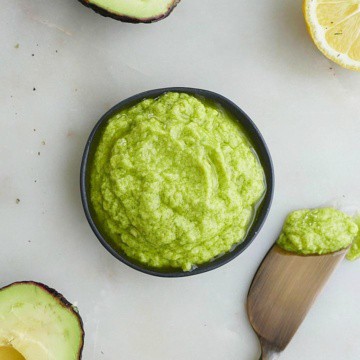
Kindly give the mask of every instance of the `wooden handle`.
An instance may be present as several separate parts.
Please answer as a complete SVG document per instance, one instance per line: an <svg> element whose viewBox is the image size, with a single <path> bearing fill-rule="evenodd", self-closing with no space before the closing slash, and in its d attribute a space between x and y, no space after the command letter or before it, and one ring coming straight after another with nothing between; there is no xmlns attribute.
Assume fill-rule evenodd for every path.
<svg viewBox="0 0 360 360"><path fill-rule="evenodd" d="M261 356L259 360L275 360L279 358L279 352L270 347L266 342L260 340L262 352Z"/></svg>
<svg viewBox="0 0 360 360"><path fill-rule="evenodd" d="M247 302L247 309L250 322L259 338L262 349L262 360L276 360L288 344L297 330L316 298L334 270L344 258L346 250L334 253L323 255L302 256L284 251L278 245L274 245L261 264L255 276L249 291Z"/></svg>
<svg viewBox="0 0 360 360"><path fill-rule="evenodd" d="M277 353L264 353L264 351L261 355L260 359L258 360L277 360L279 358L279 354Z"/></svg>

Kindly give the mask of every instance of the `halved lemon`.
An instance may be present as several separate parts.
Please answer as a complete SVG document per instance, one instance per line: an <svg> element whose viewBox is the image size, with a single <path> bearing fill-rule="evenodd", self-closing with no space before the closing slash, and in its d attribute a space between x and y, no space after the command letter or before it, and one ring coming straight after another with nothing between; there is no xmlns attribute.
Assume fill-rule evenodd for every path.
<svg viewBox="0 0 360 360"><path fill-rule="evenodd" d="M360 0L304 0L303 7L305 19L308 27L309 32L315 44L324 55L338 64L349 69L360 71Z"/></svg>

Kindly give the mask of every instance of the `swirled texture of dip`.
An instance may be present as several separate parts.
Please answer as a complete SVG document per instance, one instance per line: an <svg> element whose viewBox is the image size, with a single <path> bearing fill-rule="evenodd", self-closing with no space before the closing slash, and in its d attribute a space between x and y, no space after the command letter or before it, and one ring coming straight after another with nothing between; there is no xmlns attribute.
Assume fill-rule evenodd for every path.
<svg viewBox="0 0 360 360"><path fill-rule="evenodd" d="M265 192L264 171L252 147L238 123L225 112L214 104L183 93L167 93L156 99L147 99L115 115L108 121L95 153L91 170L91 200L98 222L116 248L125 252L129 257L150 267L159 268L180 268L187 271L231 250L234 245L243 241L253 220L256 206Z"/></svg>
<svg viewBox="0 0 360 360"><path fill-rule="evenodd" d="M294 252L305 255L316 254L325 254L338 251L347 247L352 244L358 233L358 227L353 218L346 214L333 208L320 208L318 209L305 209L295 211L289 214L284 223L283 228L277 243L281 247L287 251Z"/></svg>

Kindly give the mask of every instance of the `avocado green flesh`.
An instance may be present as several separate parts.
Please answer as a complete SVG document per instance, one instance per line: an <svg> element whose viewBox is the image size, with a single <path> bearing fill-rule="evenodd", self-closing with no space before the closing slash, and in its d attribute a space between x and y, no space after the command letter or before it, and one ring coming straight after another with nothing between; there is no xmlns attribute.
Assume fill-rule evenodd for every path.
<svg viewBox="0 0 360 360"><path fill-rule="evenodd" d="M288 251L305 255L318 254L325 254L335 252L350 246L354 241L358 233L358 227L353 218L342 212L333 208L321 208L317 209L308 209L298 210L290 213L286 219L281 233L277 243L279 246Z"/></svg>
<svg viewBox="0 0 360 360"><path fill-rule="evenodd" d="M107 11L115 15L122 16L139 19L145 19L161 17L163 15L167 14L172 7L176 5L177 1L175 0L89 0L88 3L94 5Z"/></svg>
<svg viewBox="0 0 360 360"><path fill-rule="evenodd" d="M77 360L81 358L81 353L83 341L83 332L81 322L77 314L66 304L58 297L59 293L55 295L34 283L16 283L0 290L0 360L2 355L8 353L10 359L23 359L12 352L11 347L19 353L27 360Z"/></svg>
<svg viewBox="0 0 360 360"><path fill-rule="evenodd" d="M147 99L130 108L113 115L106 125L98 144L90 169L90 196L97 224L106 235L111 245L136 261L155 268L180 268L187 271L231 250L233 246L243 241L254 218L256 206L262 198L266 188L263 169L251 145L238 123L221 108L211 103L187 94L168 93L156 99Z"/></svg>

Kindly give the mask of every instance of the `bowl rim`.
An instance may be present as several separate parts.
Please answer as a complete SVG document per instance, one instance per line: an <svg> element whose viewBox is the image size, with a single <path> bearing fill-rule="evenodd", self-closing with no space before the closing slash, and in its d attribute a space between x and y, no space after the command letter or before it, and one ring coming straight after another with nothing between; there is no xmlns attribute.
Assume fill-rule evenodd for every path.
<svg viewBox="0 0 360 360"><path fill-rule="evenodd" d="M272 159L267 145L258 128L248 115L238 106L233 102L224 96L212 91L188 87L166 87L145 91L132 96L121 101L114 106L98 119L87 140L82 158L80 172L80 185L81 199L86 218L92 230L105 249L121 262L136 270L149 275L166 278L185 277L201 274L218 268L226 264L238 256L252 243L264 224L270 210L273 198L274 190L274 171ZM87 173L91 147L97 133L112 115L125 108L134 105L144 99L149 98L155 98L167 92L171 92L186 93L191 95L200 96L218 103L227 111L231 113L236 120L241 124L255 149L264 171L266 182L266 191L261 202L256 218L249 229L244 241L234 247L234 249L190 271L177 270L172 272L159 270L142 265L133 261L128 257L115 250L106 240L102 235L96 224L91 213L88 195Z"/></svg>

